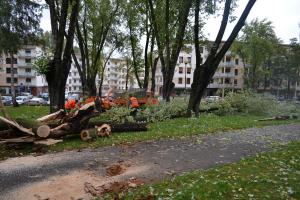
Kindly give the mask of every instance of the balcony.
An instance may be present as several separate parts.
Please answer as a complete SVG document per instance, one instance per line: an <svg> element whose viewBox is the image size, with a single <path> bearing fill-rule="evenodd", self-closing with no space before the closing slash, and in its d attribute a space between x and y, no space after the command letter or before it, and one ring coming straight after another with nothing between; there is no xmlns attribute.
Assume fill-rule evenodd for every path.
<svg viewBox="0 0 300 200"><path fill-rule="evenodd" d="M36 55L32 53L19 52L18 54L17 54L19 58L32 58L36 57Z"/></svg>
<svg viewBox="0 0 300 200"><path fill-rule="evenodd" d="M32 67L32 63L18 63L18 65L17 63L18 67L23 68L31 68Z"/></svg>
<svg viewBox="0 0 300 200"><path fill-rule="evenodd" d="M223 88L230 88L231 89L236 87L232 84L227 84L215 83L211 83L213 84L209 84L207 88L220 88L218 89Z"/></svg>
<svg viewBox="0 0 300 200"><path fill-rule="evenodd" d="M232 72L228 73L216 72L213 77L214 78L234 78L235 76L236 75Z"/></svg>
<svg viewBox="0 0 300 200"><path fill-rule="evenodd" d="M219 67L235 67L235 63L232 61L230 62L221 62L219 65Z"/></svg>
<svg viewBox="0 0 300 200"><path fill-rule="evenodd" d="M31 78L36 77L36 73L35 72L31 72L25 73L27 72L20 72L22 73L18 73L17 76L21 78L23 77L27 78Z"/></svg>

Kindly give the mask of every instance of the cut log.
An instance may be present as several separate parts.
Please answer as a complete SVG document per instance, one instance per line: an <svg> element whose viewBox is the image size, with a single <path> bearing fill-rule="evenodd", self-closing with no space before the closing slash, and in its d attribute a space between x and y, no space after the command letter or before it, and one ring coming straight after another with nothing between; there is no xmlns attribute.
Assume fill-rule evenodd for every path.
<svg viewBox="0 0 300 200"><path fill-rule="evenodd" d="M11 121L1 116L0 115L0 120L4 122L5 123L6 123L10 126L22 132L27 134L35 136L33 135L35 135L32 131L31 129L24 128L24 127L20 125L16 122Z"/></svg>
<svg viewBox="0 0 300 200"><path fill-rule="evenodd" d="M286 120L290 119L290 116L283 115L281 116L277 116L269 118L267 118L256 120L257 121L266 121L281 120Z"/></svg>
<svg viewBox="0 0 300 200"><path fill-rule="evenodd" d="M90 141L92 138L91 139L90 134L88 130L82 130L80 134L81 140L84 141Z"/></svg>
<svg viewBox="0 0 300 200"><path fill-rule="evenodd" d="M32 137L18 137L20 138L6 139L2 139L1 138L0 143L33 143L35 139Z"/></svg>
<svg viewBox="0 0 300 200"><path fill-rule="evenodd" d="M48 122L53 120L60 119L65 115L65 111L62 109L60 109L60 110L56 112L42 117L37 119L38 122Z"/></svg>
<svg viewBox="0 0 300 200"><path fill-rule="evenodd" d="M43 125L39 127L38 126L37 132L37 136L38 136L42 138L47 138L50 134L51 130L49 126L47 125Z"/></svg>
<svg viewBox="0 0 300 200"><path fill-rule="evenodd" d="M103 124L103 125L99 127L97 126L95 126L98 137L109 137L111 134L111 126L107 124Z"/></svg>
<svg viewBox="0 0 300 200"><path fill-rule="evenodd" d="M12 129L7 129L9 130L1 130L0 133L0 139L6 139L15 138L21 135L18 135L18 133L16 133L16 131Z"/></svg>
<svg viewBox="0 0 300 200"><path fill-rule="evenodd" d="M111 133L120 132L131 132L140 131L147 131L147 123L125 123L121 124L111 123L107 123L106 125L109 125ZM94 126L98 128L97 129L101 128L102 125L104 125L106 124L101 124L101 126Z"/></svg>

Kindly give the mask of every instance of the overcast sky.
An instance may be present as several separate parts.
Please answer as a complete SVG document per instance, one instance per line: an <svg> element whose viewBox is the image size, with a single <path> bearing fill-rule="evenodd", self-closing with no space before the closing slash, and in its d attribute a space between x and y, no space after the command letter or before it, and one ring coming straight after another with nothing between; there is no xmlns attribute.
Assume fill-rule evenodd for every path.
<svg viewBox="0 0 300 200"><path fill-rule="evenodd" d="M255 18L263 19L266 18L270 21L272 21L276 33L278 37L282 39L285 43L289 43L290 38L297 38L299 41L299 34L300 30L299 26L300 20L300 0L257 0L247 20L250 21ZM205 32L208 38L212 40L215 38L220 24L220 18L211 18L205 27ZM45 30L50 30L50 20L48 11L44 11L44 15L41 21L41 27ZM239 0L239 7L234 14L239 17L246 4L248 0ZM234 25L234 23L227 27L227 30L224 38L225 40L232 29Z"/></svg>

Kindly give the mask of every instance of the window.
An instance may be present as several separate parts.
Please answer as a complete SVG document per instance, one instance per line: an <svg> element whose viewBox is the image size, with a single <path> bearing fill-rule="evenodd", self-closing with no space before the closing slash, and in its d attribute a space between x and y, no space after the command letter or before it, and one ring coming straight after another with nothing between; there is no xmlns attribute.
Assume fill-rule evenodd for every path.
<svg viewBox="0 0 300 200"><path fill-rule="evenodd" d="M25 63L28 64L32 63L31 62L31 60L32 59L29 58L25 59Z"/></svg>
<svg viewBox="0 0 300 200"><path fill-rule="evenodd" d="M76 83L76 79L74 79L74 83Z"/></svg>
<svg viewBox="0 0 300 200"><path fill-rule="evenodd" d="M186 58L188 59L188 63L191 63L191 57Z"/></svg>
<svg viewBox="0 0 300 200"><path fill-rule="evenodd" d="M25 53L27 54L31 54L31 50L29 49L25 49Z"/></svg>
<svg viewBox="0 0 300 200"><path fill-rule="evenodd" d="M239 59L235 59L235 65L239 65Z"/></svg>
<svg viewBox="0 0 300 200"><path fill-rule="evenodd" d="M225 78L225 84L230 84L230 79L229 78Z"/></svg>
<svg viewBox="0 0 300 200"><path fill-rule="evenodd" d="M183 67L179 67L179 73L182 74L183 72Z"/></svg>
<svg viewBox="0 0 300 200"><path fill-rule="evenodd" d="M108 65L110 65L110 62L108 62Z"/></svg>
<svg viewBox="0 0 300 200"><path fill-rule="evenodd" d="M78 88L75 86L73 86L73 89L76 90Z"/></svg>
<svg viewBox="0 0 300 200"><path fill-rule="evenodd" d="M75 72L73 72L73 75L76 76L78 74Z"/></svg>
<svg viewBox="0 0 300 200"><path fill-rule="evenodd" d="M71 91L71 87L69 87L69 91Z"/></svg>
<svg viewBox="0 0 300 200"><path fill-rule="evenodd" d="M187 68L187 74L191 74L191 68Z"/></svg>
<svg viewBox="0 0 300 200"><path fill-rule="evenodd" d="M31 78L26 78L26 83L31 83Z"/></svg>
<svg viewBox="0 0 300 200"><path fill-rule="evenodd" d="M229 68L225 68L225 73L230 73L231 71L231 69Z"/></svg>
<svg viewBox="0 0 300 200"><path fill-rule="evenodd" d="M178 84L182 84L182 80L184 80L182 78L178 78Z"/></svg>
<svg viewBox="0 0 300 200"><path fill-rule="evenodd" d="M6 80L7 83L11 83L11 78L9 77L7 77ZM14 77L14 83L17 83L18 82L16 77L15 79Z"/></svg>
<svg viewBox="0 0 300 200"><path fill-rule="evenodd" d="M237 85L238 84L238 80L236 79L234 79L234 85Z"/></svg>
<svg viewBox="0 0 300 200"><path fill-rule="evenodd" d="M6 64L11 64L11 59L10 58L6 58ZM17 59L16 58L12 59L14 60L13 64L17 64Z"/></svg>
<svg viewBox="0 0 300 200"><path fill-rule="evenodd" d="M222 69L222 73L224 73L225 69L223 67Z"/></svg>
<svg viewBox="0 0 300 200"><path fill-rule="evenodd" d="M238 74L238 69L235 69L235 76L239 75Z"/></svg>
<svg viewBox="0 0 300 200"><path fill-rule="evenodd" d="M179 57L179 63L183 63L183 57L181 57L183 56Z"/></svg>
<svg viewBox="0 0 300 200"><path fill-rule="evenodd" d="M25 71L27 73L31 73L31 68L26 68Z"/></svg>
<svg viewBox="0 0 300 200"><path fill-rule="evenodd" d="M11 68L6 68L6 73L9 74L11 73ZM13 68L14 74L17 74L17 68Z"/></svg>
<svg viewBox="0 0 300 200"><path fill-rule="evenodd" d="M71 81L73 80L69 79L69 84L71 84Z"/></svg>
<svg viewBox="0 0 300 200"><path fill-rule="evenodd" d="M187 84L190 84L190 80L191 82L190 78L187 78Z"/></svg>
<svg viewBox="0 0 300 200"><path fill-rule="evenodd" d="M107 68L107 71L110 71L110 68Z"/></svg>
<svg viewBox="0 0 300 200"><path fill-rule="evenodd" d="M226 56L226 62L231 62L231 56Z"/></svg>

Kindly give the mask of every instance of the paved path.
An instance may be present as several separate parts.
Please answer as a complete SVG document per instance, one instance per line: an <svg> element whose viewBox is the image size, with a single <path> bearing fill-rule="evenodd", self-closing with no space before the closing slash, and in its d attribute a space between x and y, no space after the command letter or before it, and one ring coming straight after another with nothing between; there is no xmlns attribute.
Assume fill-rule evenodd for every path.
<svg viewBox="0 0 300 200"><path fill-rule="evenodd" d="M35 199L88 199L89 195L84 192L84 183L87 182L99 185L115 181L124 180L134 177L147 181L158 180L170 175L198 169L205 169L221 164L234 162L240 160L241 158L272 149L274 145L281 144L285 144L291 141L300 140L300 124L293 124L289 125L272 126L261 128L254 128L243 130L184 138L143 142L131 145L124 145L113 147L100 148L95 150L71 151L44 155L35 157L31 156L13 158L0 162L0 184L1 200L18 199L28 200ZM105 175L107 167L114 163L126 163L127 168L123 174L109 178Z"/></svg>

